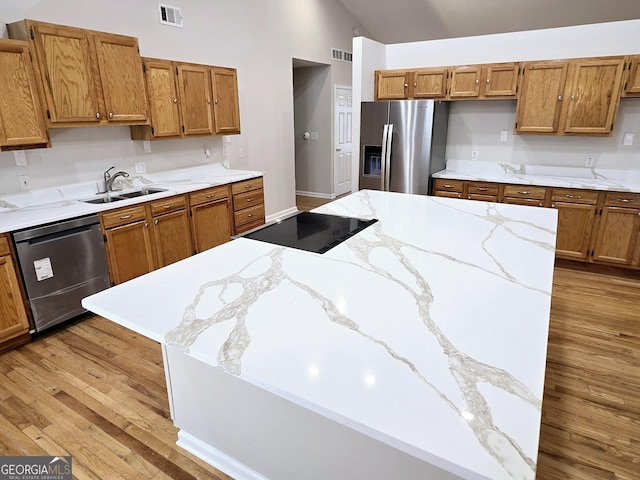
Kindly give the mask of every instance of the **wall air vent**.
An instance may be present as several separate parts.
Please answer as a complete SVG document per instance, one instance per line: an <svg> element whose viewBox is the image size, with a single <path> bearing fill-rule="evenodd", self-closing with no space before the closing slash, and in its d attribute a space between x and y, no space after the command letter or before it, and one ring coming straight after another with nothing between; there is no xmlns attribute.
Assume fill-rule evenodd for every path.
<svg viewBox="0 0 640 480"><path fill-rule="evenodd" d="M181 8L171 6L163 4L159 4L159 19L161 24L174 26L179 27L183 27Z"/></svg>
<svg viewBox="0 0 640 480"><path fill-rule="evenodd" d="M331 55L333 60L335 60L347 62L352 62L352 54L353 53L334 48L332 48L331 51Z"/></svg>

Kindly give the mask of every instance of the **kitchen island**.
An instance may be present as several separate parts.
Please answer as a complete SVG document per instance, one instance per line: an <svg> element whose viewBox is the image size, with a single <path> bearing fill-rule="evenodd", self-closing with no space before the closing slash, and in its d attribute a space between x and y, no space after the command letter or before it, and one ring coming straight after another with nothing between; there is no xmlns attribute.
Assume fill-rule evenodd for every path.
<svg viewBox="0 0 640 480"><path fill-rule="evenodd" d="M177 443L235 478L308 479L398 478L409 479L535 479L552 284L557 213L548 209L363 190L319 208L316 212L380 220L322 255L241 238L84 299L84 307L162 344L172 418L180 430Z"/></svg>

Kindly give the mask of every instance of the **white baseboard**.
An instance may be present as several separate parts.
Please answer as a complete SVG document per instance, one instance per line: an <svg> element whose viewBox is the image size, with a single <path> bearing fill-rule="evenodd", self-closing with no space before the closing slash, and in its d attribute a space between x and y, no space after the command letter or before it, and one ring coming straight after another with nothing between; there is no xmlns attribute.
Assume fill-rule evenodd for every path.
<svg viewBox="0 0 640 480"><path fill-rule="evenodd" d="M312 192L302 191L296 190L296 195L311 197L316 198L328 199L332 200L336 198L336 194L329 194L316 192Z"/></svg>
<svg viewBox="0 0 640 480"><path fill-rule="evenodd" d="M197 438L181 430L178 433L177 445L187 451L211 465L217 469L237 480L268 480L268 479L231 457L203 442Z"/></svg>
<svg viewBox="0 0 640 480"><path fill-rule="evenodd" d="M298 211L297 207L291 207L291 208L266 216L265 221L267 223L286 217L290 216L298 212Z"/></svg>

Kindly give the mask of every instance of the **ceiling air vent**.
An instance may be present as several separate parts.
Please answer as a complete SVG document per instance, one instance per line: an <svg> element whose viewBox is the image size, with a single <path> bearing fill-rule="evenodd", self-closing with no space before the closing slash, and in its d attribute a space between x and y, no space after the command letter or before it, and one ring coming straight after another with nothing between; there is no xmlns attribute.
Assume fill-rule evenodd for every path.
<svg viewBox="0 0 640 480"><path fill-rule="evenodd" d="M175 7L169 5L159 4L159 9L160 23L165 25L169 25L179 27L183 27L181 8Z"/></svg>
<svg viewBox="0 0 640 480"><path fill-rule="evenodd" d="M331 51L331 55L333 60L335 60L347 62L352 62L352 54L353 53L334 48L332 48Z"/></svg>

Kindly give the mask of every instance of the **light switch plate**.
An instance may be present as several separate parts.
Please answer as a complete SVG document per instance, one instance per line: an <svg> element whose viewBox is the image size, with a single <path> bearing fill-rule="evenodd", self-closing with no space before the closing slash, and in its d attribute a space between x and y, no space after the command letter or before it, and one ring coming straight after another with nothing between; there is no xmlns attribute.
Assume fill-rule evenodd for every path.
<svg viewBox="0 0 640 480"><path fill-rule="evenodd" d="M633 145L634 137L634 133L628 132L626 133L624 133L623 142L623 146L631 146Z"/></svg>
<svg viewBox="0 0 640 480"><path fill-rule="evenodd" d="M136 173L145 173L146 171L146 166L145 162L137 162L136 161L135 166Z"/></svg>
<svg viewBox="0 0 640 480"><path fill-rule="evenodd" d="M24 150L17 150L13 152L16 166L27 166L27 163L26 154Z"/></svg>
<svg viewBox="0 0 640 480"><path fill-rule="evenodd" d="M500 133L500 141L502 142L506 142L508 139L508 131L506 130L501 130Z"/></svg>

